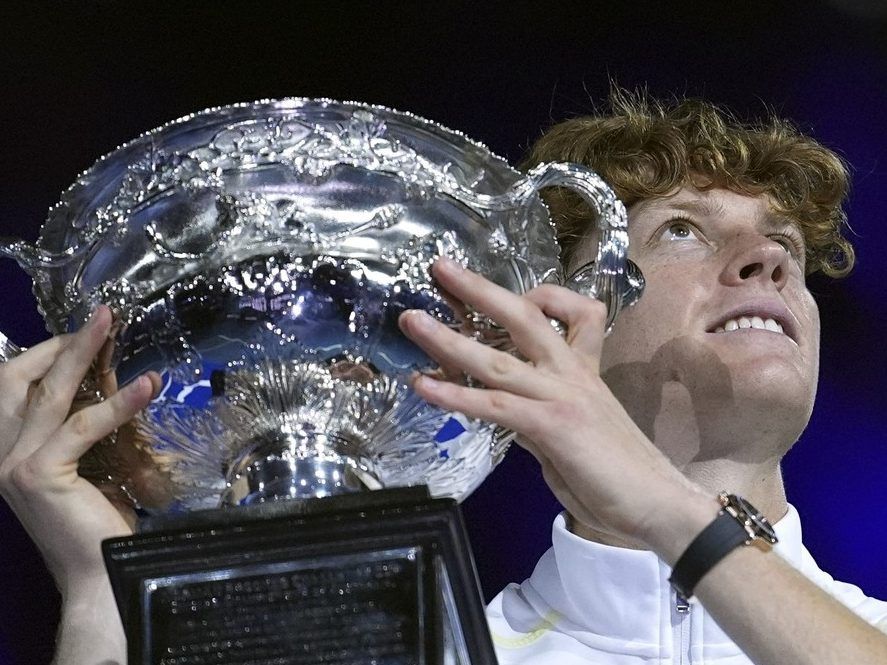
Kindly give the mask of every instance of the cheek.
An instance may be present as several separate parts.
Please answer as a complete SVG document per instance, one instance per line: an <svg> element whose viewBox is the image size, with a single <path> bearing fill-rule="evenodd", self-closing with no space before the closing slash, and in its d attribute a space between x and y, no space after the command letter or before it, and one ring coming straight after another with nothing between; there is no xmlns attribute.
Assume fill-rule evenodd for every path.
<svg viewBox="0 0 887 665"><path fill-rule="evenodd" d="M818 306L815 299L801 279L789 284L783 295L789 307L794 314L800 327L801 337L807 347L818 355L820 343L820 318Z"/></svg>
<svg viewBox="0 0 887 665"><path fill-rule="evenodd" d="M814 302L812 305L812 318L811 325L813 342L818 353L820 342L820 321L818 308Z"/></svg>
<svg viewBox="0 0 887 665"><path fill-rule="evenodd" d="M609 337L605 340L602 355L602 367L606 368L622 362L649 361L661 347L674 339L692 333L697 325L692 314L701 294L705 291L696 287L700 282L690 270L676 266L663 266L655 268L644 268L647 285L643 295L636 305L621 312Z"/></svg>
<svg viewBox="0 0 887 665"><path fill-rule="evenodd" d="M668 310L662 307L662 302L650 297L648 292L635 306L621 312L609 336L605 339L602 352L601 364L603 369L620 363L649 360L655 351L665 340L667 332L672 328L671 321L667 320Z"/></svg>
<svg viewBox="0 0 887 665"><path fill-rule="evenodd" d="M820 320L818 307L812 296L807 292L808 304L807 310L809 319L807 323L810 331L809 339L810 349L811 363L817 373L818 372L820 349Z"/></svg>

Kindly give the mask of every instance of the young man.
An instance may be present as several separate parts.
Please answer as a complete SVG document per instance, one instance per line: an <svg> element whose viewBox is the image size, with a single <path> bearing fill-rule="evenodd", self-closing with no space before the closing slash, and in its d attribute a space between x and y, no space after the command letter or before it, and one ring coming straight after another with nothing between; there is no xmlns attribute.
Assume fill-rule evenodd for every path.
<svg viewBox="0 0 887 665"><path fill-rule="evenodd" d="M554 523L553 546L523 585L511 585L492 602L488 614L501 663L567 664L572 663L887 663L887 630L887 603L865 598L858 588L836 582L819 570L801 543L800 517L787 503L778 464L808 423L818 376L819 318L804 276L818 270L840 277L853 266L853 249L842 236L847 178L844 166L833 153L779 121L759 126L742 125L706 103L685 102L666 108L617 94L607 115L570 120L551 129L534 147L527 162L568 161L588 165L610 183L629 209L630 255L646 275L647 288L638 305L622 313L609 337L603 338L604 307L560 288L543 287L519 298L452 264L437 264L435 273L445 288L509 329L527 363L465 340L421 313L407 314L402 327L431 355L480 379L488 389L478 391L422 377L415 385L426 400L513 428L540 462L545 478L568 512ZM556 192L548 196L568 273L593 258L596 244L588 214L574 195ZM721 490L747 498L775 523L780 542L774 553L760 538L744 548L745 533L730 537L732 515L719 516ZM569 330L566 340L555 334L546 317L564 320Z"/></svg>
<svg viewBox="0 0 887 665"><path fill-rule="evenodd" d="M603 306L562 288L544 286L523 296L514 295L447 261L436 264L434 273L447 290L508 328L526 362L463 338L418 311L402 316L402 329L433 356L480 379L488 387L481 391L420 376L414 385L426 400L511 427L541 464L545 478L568 512L554 524L554 546L524 585L508 587L491 605L489 618L502 663L853 663L887 663L887 637L874 626L887 623L887 604L864 598L858 590L829 581L802 548L797 514L787 505L777 464L805 426L813 405L818 363L818 313L803 278L815 269L838 275L851 267L852 251L840 234L846 173L835 155L778 123L760 130L732 124L706 104L684 103L667 112L622 99L608 116L570 121L550 131L531 154L531 162L555 159L583 162L598 170L629 206L631 254L647 276L647 291L638 306L623 313L605 340ZM128 531L128 519L77 474L77 459L97 440L142 410L157 387L156 375L134 383L105 402L67 417L78 384L109 333L110 313L101 307L81 333L47 341L0 368L0 489L40 547L62 591L64 605L58 663L122 662L126 650L97 543ZM594 249L585 212L567 197L551 199L569 269L581 265ZM781 540L776 553L756 540L745 548L746 532L718 499L721 490L746 497L774 521ZM566 339L554 332L549 316L568 324ZM728 510L743 515L743 504L733 502ZM672 593L669 576L687 598Z"/></svg>

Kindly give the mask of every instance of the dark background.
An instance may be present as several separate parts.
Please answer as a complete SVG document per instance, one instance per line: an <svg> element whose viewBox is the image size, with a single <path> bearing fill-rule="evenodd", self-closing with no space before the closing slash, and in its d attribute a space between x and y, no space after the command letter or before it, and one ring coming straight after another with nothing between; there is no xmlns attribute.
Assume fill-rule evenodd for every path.
<svg viewBox="0 0 887 665"><path fill-rule="evenodd" d="M261 98L312 96L360 100L408 110L465 132L513 162L551 121L586 112L606 96L609 77L628 87L646 85L654 94L687 93L726 104L742 115L759 115L766 106L790 118L848 159L855 173L850 215L859 253L858 269L844 282L813 281L823 316L823 356L819 400L810 428L784 463L789 496L804 518L806 543L823 568L881 598L887 598L887 481L887 445L883 434L887 360L883 337L887 314L884 199L887 187L887 14L875 0L802 1L729 3L553 3L547 8L521 4L373 3L49 3L37 9L5 5L0 14L0 232L34 240L46 210L81 170L117 145L168 120L210 106ZM486 598L506 583L524 579L549 542L550 520L558 510L528 455L516 450L465 505ZM0 507L0 663L42 663L50 658L59 600L38 555L4 503ZM26 277L12 262L0 261L0 328L22 345L32 345L45 336Z"/></svg>

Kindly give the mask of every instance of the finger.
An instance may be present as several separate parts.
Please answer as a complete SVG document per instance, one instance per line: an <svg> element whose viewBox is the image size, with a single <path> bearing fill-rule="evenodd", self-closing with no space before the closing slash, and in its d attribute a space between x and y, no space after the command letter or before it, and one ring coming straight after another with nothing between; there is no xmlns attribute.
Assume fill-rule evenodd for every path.
<svg viewBox="0 0 887 665"><path fill-rule="evenodd" d="M564 288L551 285L543 285L527 293L523 296L541 309L546 316L556 319L564 323L567 329L565 340L570 348L596 358L600 357L606 330L607 306L600 301Z"/></svg>
<svg viewBox="0 0 887 665"><path fill-rule="evenodd" d="M544 362L561 355L564 344L562 339L536 304L496 284L448 259L441 258L432 267L434 276L448 292L474 309L483 313L508 330L515 345L525 357L535 362Z"/></svg>
<svg viewBox="0 0 887 665"><path fill-rule="evenodd" d="M150 371L145 374L149 379L151 383L151 391L152 399L156 399L160 393L163 387L163 381L161 376L158 372L154 371Z"/></svg>
<svg viewBox="0 0 887 665"><path fill-rule="evenodd" d="M116 373L111 367L116 341L110 336L102 346L95 360L95 374L99 390L104 397L108 397L114 394L118 391L118 385Z"/></svg>
<svg viewBox="0 0 887 665"><path fill-rule="evenodd" d="M421 310L411 310L401 315L400 322L404 333L441 365L459 368L488 387L504 390L527 397L542 399L553 388L544 373L536 371L534 367L508 354L485 346L452 330Z"/></svg>
<svg viewBox="0 0 887 665"><path fill-rule="evenodd" d="M103 396L107 397L117 392L118 388L118 382L115 369L112 365L114 360L114 355L117 348L117 339L125 327L121 319L115 314L106 340L96 358L94 364L98 387Z"/></svg>
<svg viewBox="0 0 887 665"><path fill-rule="evenodd" d="M49 371L60 353L66 349L71 339L72 335L66 334L53 337L40 343L14 358L0 365L0 372L11 380L26 384L39 380Z"/></svg>
<svg viewBox="0 0 887 665"><path fill-rule="evenodd" d="M457 364L452 363L442 354L437 353L435 346L432 344L427 344L423 345L418 343L416 335L410 332L410 326L409 321L410 317L414 315L415 310L408 310L400 314L398 320L398 324L402 332L415 343L417 343L438 368L423 370L423 373L431 375L441 379L464 383L466 378L465 373ZM452 331L452 327L440 324Z"/></svg>
<svg viewBox="0 0 887 665"><path fill-rule="evenodd" d="M70 334L51 338L29 349L22 354L5 363L0 364L0 414L10 419L6 424L6 435L18 434L20 424L25 416L32 391L36 386L35 382L40 380L52 366L58 357L67 347L71 338Z"/></svg>
<svg viewBox="0 0 887 665"><path fill-rule="evenodd" d="M417 375L413 381L413 390L426 401L449 411L458 411L469 417L495 423L533 439L541 434L540 425L545 421L544 414L540 412L542 402L501 390L471 388L448 382L439 381L425 375Z"/></svg>
<svg viewBox="0 0 887 665"><path fill-rule="evenodd" d="M62 425L70 410L72 403L85 375L99 350L106 340L111 322L111 316L108 307L100 306L94 313L87 325L72 336L64 352L58 354L56 361L40 382L32 397L19 437L20 444L29 447L39 445Z"/></svg>
<svg viewBox="0 0 887 665"><path fill-rule="evenodd" d="M423 369L423 373L429 374L445 380L455 381L464 384L466 380L465 373L458 364L450 362L447 358L439 354L435 356L433 348L422 348L429 357L437 366L437 368ZM401 313L398 322L399 328L409 336L407 320L412 310L408 310ZM462 331L461 323L454 324L440 324L452 331ZM456 322L462 322L466 320L465 316L457 315ZM469 331L463 331L460 336L468 335Z"/></svg>
<svg viewBox="0 0 887 665"><path fill-rule="evenodd" d="M76 464L80 457L96 443L127 423L150 403L154 388L151 377L143 375L103 402L74 413L32 456L34 468L45 469L49 472L60 466Z"/></svg>

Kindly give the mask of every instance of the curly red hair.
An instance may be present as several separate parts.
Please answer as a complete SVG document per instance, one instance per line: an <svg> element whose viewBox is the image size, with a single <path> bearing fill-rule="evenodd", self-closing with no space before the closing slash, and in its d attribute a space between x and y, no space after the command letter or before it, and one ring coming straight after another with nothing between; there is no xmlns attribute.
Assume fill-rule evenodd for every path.
<svg viewBox="0 0 887 665"><path fill-rule="evenodd" d="M850 271L856 258L853 247L844 235L848 225L842 206L849 189L848 167L837 154L800 132L788 122L774 117L751 123L741 122L728 112L709 102L691 99L676 100L668 104L650 99L646 94L614 90L606 113L570 119L553 126L532 146L522 165L524 169L546 161L566 161L584 164L604 177L628 207L641 200L669 195L688 182L700 188L724 187L742 194L770 196L776 209L796 221L806 240L808 275L819 270L832 277L842 277ZM570 265L579 242L592 230L587 206L575 194L563 189L550 189L542 194L552 213L562 251L562 264Z"/></svg>

